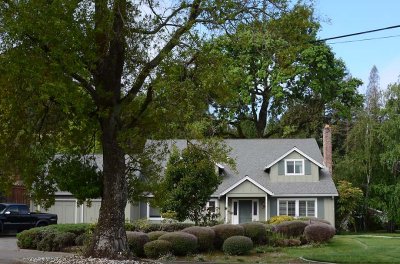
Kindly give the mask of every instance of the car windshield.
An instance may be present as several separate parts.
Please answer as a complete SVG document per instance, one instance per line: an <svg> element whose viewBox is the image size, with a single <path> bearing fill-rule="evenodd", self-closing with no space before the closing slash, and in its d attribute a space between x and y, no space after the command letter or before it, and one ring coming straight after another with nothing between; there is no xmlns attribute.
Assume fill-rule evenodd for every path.
<svg viewBox="0 0 400 264"><path fill-rule="evenodd" d="M2 211L7 207L5 205L1 204L0 205L0 213L4 212Z"/></svg>

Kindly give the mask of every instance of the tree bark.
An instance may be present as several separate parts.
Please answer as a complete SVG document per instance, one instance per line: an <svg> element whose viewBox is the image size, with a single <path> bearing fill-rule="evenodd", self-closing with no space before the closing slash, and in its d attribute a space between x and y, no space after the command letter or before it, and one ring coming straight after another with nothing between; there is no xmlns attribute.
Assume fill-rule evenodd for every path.
<svg viewBox="0 0 400 264"><path fill-rule="evenodd" d="M115 259L128 257L128 251L126 234L124 225L125 219L125 207L127 203L127 188L125 176L126 166L124 153L117 140L117 131L115 128L115 121L112 117L101 122L103 131L102 139L103 149L103 194L99 218L92 242L86 254L87 256L100 257L105 257Z"/></svg>

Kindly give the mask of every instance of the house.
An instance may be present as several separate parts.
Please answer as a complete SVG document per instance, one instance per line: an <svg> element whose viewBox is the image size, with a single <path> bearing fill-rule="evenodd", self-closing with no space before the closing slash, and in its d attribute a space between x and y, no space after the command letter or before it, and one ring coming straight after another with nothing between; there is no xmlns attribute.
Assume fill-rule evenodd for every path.
<svg viewBox="0 0 400 264"><path fill-rule="evenodd" d="M338 194L331 176L332 157L330 127L324 127L324 158L315 139L229 139L224 142L233 149L229 155L236 160L237 173L222 164L216 164L216 168L224 179L206 205L211 210L220 213L222 222L236 224L253 221L263 221L277 215L288 215L298 217L316 217L324 219L334 224L335 218L334 199ZM89 222L96 221L100 202L98 199L93 202L94 209L83 206L78 207L76 201L69 193L58 193L56 199L56 205L49 210L58 214L61 223L64 215L68 215L67 222ZM161 220L159 209L150 207L149 203L139 203L135 205L128 204L125 211L127 220L132 220L142 218L157 221ZM181 149L186 148L187 140L170 140L168 143L170 148L174 145ZM65 213L66 203L70 203L69 214Z"/></svg>

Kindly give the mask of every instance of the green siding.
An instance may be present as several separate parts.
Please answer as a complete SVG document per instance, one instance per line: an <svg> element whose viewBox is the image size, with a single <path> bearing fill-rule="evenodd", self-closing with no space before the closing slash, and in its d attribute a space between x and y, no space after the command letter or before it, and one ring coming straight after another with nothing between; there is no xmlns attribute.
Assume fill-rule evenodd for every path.
<svg viewBox="0 0 400 264"><path fill-rule="evenodd" d="M311 162L307 159L305 159L305 175L311 175Z"/></svg>
<svg viewBox="0 0 400 264"><path fill-rule="evenodd" d="M284 161L285 160L282 160L278 162L278 175L283 175L285 174Z"/></svg>
<svg viewBox="0 0 400 264"><path fill-rule="evenodd" d="M324 219L325 218L324 205L324 198L318 198L317 201L317 208L318 206L317 211L318 209L317 214L318 218Z"/></svg>
<svg viewBox="0 0 400 264"><path fill-rule="evenodd" d="M277 214L277 198L275 198L269 197L268 202L269 200L270 216L270 217L278 215Z"/></svg>

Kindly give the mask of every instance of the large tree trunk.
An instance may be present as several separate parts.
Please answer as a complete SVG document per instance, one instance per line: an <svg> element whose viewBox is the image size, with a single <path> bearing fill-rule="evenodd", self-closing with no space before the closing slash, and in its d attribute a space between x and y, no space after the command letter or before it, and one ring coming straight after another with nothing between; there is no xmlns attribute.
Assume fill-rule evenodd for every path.
<svg viewBox="0 0 400 264"><path fill-rule="evenodd" d="M125 176L126 167L124 153L117 141L117 137L115 119L111 118L102 122L103 136L102 134L103 152L103 194L99 218L92 242L87 252L86 256L103 257L116 259L119 258L126 258L128 254L127 241L124 224L125 220L125 209L127 201L127 188Z"/></svg>

